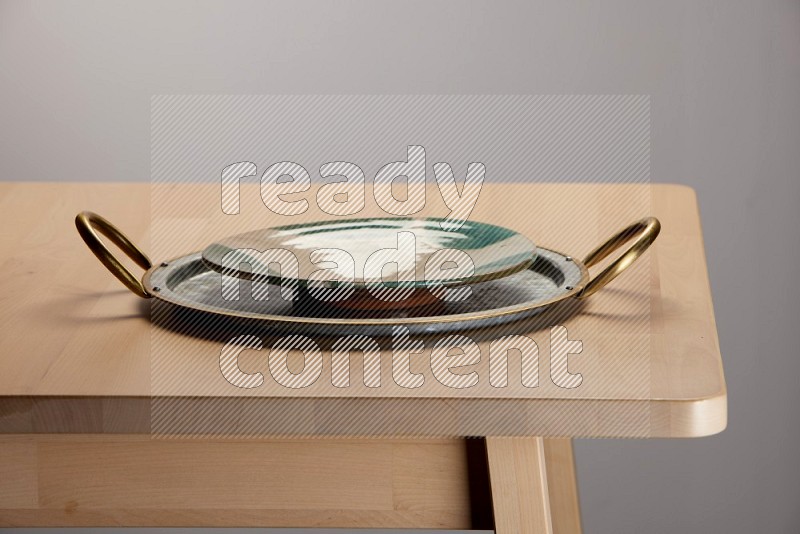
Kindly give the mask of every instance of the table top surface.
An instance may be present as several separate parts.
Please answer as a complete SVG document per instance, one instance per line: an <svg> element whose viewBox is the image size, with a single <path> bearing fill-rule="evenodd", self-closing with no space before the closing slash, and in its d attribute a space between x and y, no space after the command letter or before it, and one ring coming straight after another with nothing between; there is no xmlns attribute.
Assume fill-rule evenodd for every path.
<svg viewBox="0 0 800 534"><path fill-rule="evenodd" d="M4 222L0 238L3 270L0 315L0 432L39 431L129 431L122 421L157 397L232 398L279 400L289 397L328 403L373 400L362 389L311 388L299 393L274 388L240 389L227 384L219 370L220 341L198 338L152 323L148 303L123 288L86 249L72 223L77 212L90 209L108 218L149 254L154 263L200 250L212 240L249 229L287 224L261 204L257 184L242 185L240 216L225 215L220 209L219 184L79 183L1 183L0 202ZM568 390L550 383L546 358L540 359L540 388L523 388L511 378L509 387L499 393L484 380L469 394L435 387L411 394L394 385L380 399L410 397L428 411L436 401L461 410L459 418L484 402L525 403L530 431L540 435L591 436L700 436L719 432L726 426L726 392L695 194L687 187L662 184L485 184L470 219L509 227L529 237L535 244L581 257L619 229L647 215L659 217L663 232L651 249L638 262L568 317L560 317L571 339L582 339L584 352L570 357L569 370L584 376L582 386ZM422 215L444 216L449 212L434 184ZM182 380L154 380L155 369L166 360L162 348L170 347L170 372ZM310 209L290 222L329 218L315 204L310 191ZM541 325L529 332L546 356L550 332ZM367 191L365 209L355 217L383 215ZM497 429L482 431L484 422L472 421L468 432L496 435ZM263 368L264 354L256 354L240 365ZM478 346L488 349L489 339L481 339Z"/></svg>

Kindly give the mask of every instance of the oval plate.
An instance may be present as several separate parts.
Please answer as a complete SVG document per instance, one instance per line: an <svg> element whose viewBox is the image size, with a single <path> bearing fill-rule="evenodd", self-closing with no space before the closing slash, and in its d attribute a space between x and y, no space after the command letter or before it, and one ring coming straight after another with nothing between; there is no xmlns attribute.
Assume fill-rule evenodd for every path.
<svg viewBox="0 0 800 534"><path fill-rule="evenodd" d="M239 277L279 282L280 272L248 249L261 252L272 249L281 249L291 252L298 259L298 283L302 287L316 271L324 270L333 280L352 279L355 287L362 288L374 283L392 287L392 281L414 279L413 287L421 287L430 282L441 281L450 286L469 284L500 278L525 270L534 260L536 253L535 245L526 237L510 229L480 222L465 221L460 229L451 231L442 230L440 223L448 220L440 218L363 218L365 219L333 220L284 226L253 231L229 237L209 245L202 253L202 260L215 271L231 274L230 265L249 264L250 270L235 271ZM387 262L383 271L384 282L379 277L365 278L364 267L368 257L381 249L398 249L398 235L401 231L414 234L414 258L400 263ZM426 280L425 265L435 252L444 249L457 249L469 255L474 264L474 272L457 277L445 270L431 269L436 273ZM337 254L330 249L337 249L347 252L353 259L355 267L341 266L335 260Z"/></svg>

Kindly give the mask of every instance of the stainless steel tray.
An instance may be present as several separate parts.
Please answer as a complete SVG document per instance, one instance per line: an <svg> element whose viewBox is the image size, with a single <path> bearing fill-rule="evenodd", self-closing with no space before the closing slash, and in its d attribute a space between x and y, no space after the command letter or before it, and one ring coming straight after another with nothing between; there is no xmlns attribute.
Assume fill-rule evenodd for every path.
<svg viewBox="0 0 800 534"><path fill-rule="evenodd" d="M413 333L432 333L492 326L521 319L543 311L547 304L573 296L582 289L589 276L582 264L554 251L539 248L537 259L528 269L503 278L472 285L472 296L464 302L442 302L437 305L395 310L365 311L323 305L301 298L294 302L281 300L277 286L272 286L269 300L254 300L246 286L252 282L237 280L243 286L238 300L223 300L221 288L221 274L207 267L198 252L155 267L145 275L143 282L147 291L162 300L178 306L214 314L258 320L273 328L298 334L340 335L344 334L389 335L393 326L406 326Z"/></svg>
<svg viewBox="0 0 800 534"><path fill-rule="evenodd" d="M209 268L197 252L153 266L145 254L107 220L91 212L83 212L76 217L76 225L85 242L103 264L134 293L145 298L154 298L178 310L188 310L204 315L202 322L232 320L254 322L267 330L307 335L391 335L393 327L403 326L416 335L490 327L531 317L560 302L585 298L597 291L630 266L654 241L660 230L660 222L654 218L643 219L618 232L581 261L556 251L540 248L533 264L527 269L505 277L472 285L473 295L465 302L444 302L417 308L386 310L357 310L327 305L301 297L296 301L282 301L277 290L266 300L254 300L246 287L248 280L238 280L242 287L239 300L225 300L222 296L222 274ZM140 281L118 261L104 245L95 230L106 236L147 272ZM617 259L590 281L588 269L634 238L633 244Z"/></svg>

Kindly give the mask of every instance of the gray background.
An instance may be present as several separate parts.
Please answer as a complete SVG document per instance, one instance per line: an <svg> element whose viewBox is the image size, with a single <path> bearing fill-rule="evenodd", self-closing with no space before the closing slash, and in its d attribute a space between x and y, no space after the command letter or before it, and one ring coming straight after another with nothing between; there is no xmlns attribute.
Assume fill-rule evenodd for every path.
<svg viewBox="0 0 800 534"><path fill-rule="evenodd" d="M698 190L712 285L729 390L730 428L720 435L700 440L578 441L577 456L586 533L651 532L800 532L800 425L798 420L800 361L796 346L800 291L798 282L800 174L800 2L681 1L677 2L387 2L369 0L357 2L84 2L80 3L0 2L0 180L149 180L149 96L162 93L595 93L652 95L652 181L686 183Z"/></svg>

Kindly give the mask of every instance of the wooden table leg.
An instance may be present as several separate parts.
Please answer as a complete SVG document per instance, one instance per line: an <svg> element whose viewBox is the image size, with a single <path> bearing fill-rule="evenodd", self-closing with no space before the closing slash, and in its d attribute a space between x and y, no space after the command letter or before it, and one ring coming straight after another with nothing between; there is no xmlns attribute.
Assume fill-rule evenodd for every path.
<svg viewBox="0 0 800 534"><path fill-rule="evenodd" d="M575 465L573 453L572 440L568 439L544 439L544 445L551 514L553 525L554 534L580 534L582 530Z"/></svg>
<svg viewBox="0 0 800 534"><path fill-rule="evenodd" d="M486 438L486 446L496 534L573 534L581 532L580 516L571 439L522 438Z"/></svg>

